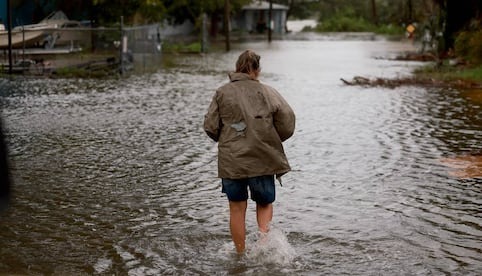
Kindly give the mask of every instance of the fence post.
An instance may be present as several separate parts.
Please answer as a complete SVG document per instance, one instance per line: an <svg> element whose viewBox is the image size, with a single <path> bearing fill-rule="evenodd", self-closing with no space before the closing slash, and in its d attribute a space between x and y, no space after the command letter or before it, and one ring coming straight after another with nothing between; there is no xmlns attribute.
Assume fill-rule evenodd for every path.
<svg viewBox="0 0 482 276"><path fill-rule="evenodd" d="M23 44L22 55L22 59L25 60L25 50L26 46L25 39L25 27L22 23L22 38Z"/></svg>
<svg viewBox="0 0 482 276"><path fill-rule="evenodd" d="M201 52L203 53L207 52L207 17L206 13L203 13L202 16L202 37L201 48Z"/></svg>
<svg viewBox="0 0 482 276"><path fill-rule="evenodd" d="M124 36L123 31L123 16L121 16L120 21L120 41L119 58L119 64L120 66L119 71L121 75L124 73L123 56L124 41L123 36Z"/></svg>
<svg viewBox="0 0 482 276"><path fill-rule="evenodd" d="M269 3L269 9L268 18L269 16L268 25L268 42L271 42L272 40L272 28L271 23L273 19L272 12L273 14L273 4L272 0L270 0ZM273 26L274 28L274 23Z"/></svg>
<svg viewBox="0 0 482 276"><path fill-rule="evenodd" d="M13 69L12 52L12 22L11 9L11 5L10 0L7 0L7 14L8 34L8 50L9 70L8 69L9 74L12 74L13 73Z"/></svg>

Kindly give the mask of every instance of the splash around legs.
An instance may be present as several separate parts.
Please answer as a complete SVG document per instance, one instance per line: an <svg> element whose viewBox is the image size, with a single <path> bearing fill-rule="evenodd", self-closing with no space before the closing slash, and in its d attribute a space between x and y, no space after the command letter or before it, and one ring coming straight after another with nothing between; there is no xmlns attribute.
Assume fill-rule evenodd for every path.
<svg viewBox="0 0 482 276"><path fill-rule="evenodd" d="M246 226L245 221L246 217L247 201L229 201L230 217L230 228L232 239L235 245L237 253L244 253L246 245ZM258 228L261 234L267 234L269 231L269 226L271 222L273 215L273 207L271 203L267 204L262 204L256 203L256 209Z"/></svg>

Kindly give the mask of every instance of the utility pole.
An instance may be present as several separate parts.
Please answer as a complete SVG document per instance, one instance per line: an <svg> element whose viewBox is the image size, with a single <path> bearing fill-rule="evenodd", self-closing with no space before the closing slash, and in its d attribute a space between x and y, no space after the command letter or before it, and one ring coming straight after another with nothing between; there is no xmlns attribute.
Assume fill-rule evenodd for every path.
<svg viewBox="0 0 482 276"><path fill-rule="evenodd" d="M11 74L13 73L12 50L12 33L11 35L12 27L12 22L11 9L11 5L10 0L7 0L7 15L8 35L8 52L9 68L8 73Z"/></svg>
<svg viewBox="0 0 482 276"><path fill-rule="evenodd" d="M224 13L224 26L226 45L226 51L230 51L230 9L230 5L229 0L225 0Z"/></svg>
<svg viewBox="0 0 482 276"><path fill-rule="evenodd" d="M269 9L268 26L268 42L271 42L272 40L272 27L271 29L272 16L273 4L272 0L270 0L269 3Z"/></svg>

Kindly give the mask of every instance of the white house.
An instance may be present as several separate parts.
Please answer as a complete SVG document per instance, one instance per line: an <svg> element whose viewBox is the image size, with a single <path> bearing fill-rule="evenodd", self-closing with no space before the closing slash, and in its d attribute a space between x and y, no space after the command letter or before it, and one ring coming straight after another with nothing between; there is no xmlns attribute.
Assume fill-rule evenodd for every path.
<svg viewBox="0 0 482 276"><path fill-rule="evenodd" d="M272 15L271 22L269 22L269 13L270 5L268 1L262 1L255 0L251 4L243 6L240 12L233 17L231 24L232 30L244 30L253 33L261 33L267 30L267 28L271 26L273 33L278 34L285 34L285 25L287 18L287 12L289 8L287 6L273 3L272 6Z"/></svg>

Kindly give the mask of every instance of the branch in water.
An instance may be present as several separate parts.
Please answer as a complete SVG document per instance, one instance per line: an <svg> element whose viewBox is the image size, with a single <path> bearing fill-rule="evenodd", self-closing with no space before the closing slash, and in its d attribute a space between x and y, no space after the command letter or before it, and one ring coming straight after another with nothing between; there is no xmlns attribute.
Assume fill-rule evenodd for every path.
<svg viewBox="0 0 482 276"><path fill-rule="evenodd" d="M467 89L482 88L482 85L476 82L465 80L440 80L429 78L406 77L406 78L391 79L379 78L371 79L364 77L359 76L355 76L351 81L342 78L340 79L345 85L372 86L379 86L391 88L394 88L402 86L417 86L430 87L453 88L463 88Z"/></svg>

